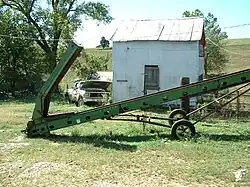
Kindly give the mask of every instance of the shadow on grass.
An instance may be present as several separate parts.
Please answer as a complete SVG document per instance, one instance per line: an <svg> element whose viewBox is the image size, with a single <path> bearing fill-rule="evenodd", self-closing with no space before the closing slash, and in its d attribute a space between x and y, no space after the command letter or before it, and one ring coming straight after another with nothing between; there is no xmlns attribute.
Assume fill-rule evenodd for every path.
<svg viewBox="0 0 250 187"><path fill-rule="evenodd" d="M234 142L243 141L250 141L250 135L236 135L220 134L207 134L197 133L196 137L199 139L199 138L203 138L208 140L219 141L230 141Z"/></svg>
<svg viewBox="0 0 250 187"><path fill-rule="evenodd" d="M133 152L137 150L137 145L132 145L124 143L125 142L136 143L145 142L168 139L169 140L174 142L175 141L179 141L181 140L176 140L172 138L170 134L162 133L161 134L143 135L127 136L120 134L122 135L91 135L85 136L77 135L73 136L69 135L59 135L51 134L50 136L46 137L41 137L44 139L59 143L65 142L68 143L79 143L90 144L96 147L104 148L109 149L113 149L121 151L128 151ZM196 143L197 142L202 142L203 140L220 141L229 141L233 142L244 141L250 141L250 135L242 135L214 134L209 134L197 133L194 139Z"/></svg>
<svg viewBox="0 0 250 187"><path fill-rule="evenodd" d="M130 151L132 152L137 150L137 146L135 145L130 145L118 142L120 141L118 140L113 140L95 135L91 136L76 136L58 135L51 135L48 137L42 137L45 139L56 142L63 142L80 143L91 144L95 147L99 147L103 148L119 150L124 151Z"/></svg>
<svg viewBox="0 0 250 187"><path fill-rule="evenodd" d="M9 103L7 102L12 103L10 102L19 103L27 103L27 104L31 103L35 103L36 101L37 95L33 95L29 94L31 95L24 95L13 97L6 98L2 99L0 98L1 103ZM51 98L51 102L55 102L63 104L67 104L67 102L63 96L64 95L58 94L53 94Z"/></svg>
<svg viewBox="0 0 250 187"><path fill-rule="evenodd" d="M166 138L171 139L171 136L169 135L164 134L160 135L155 134L151 135L141 135L135 136L115 135L95 135L83 136L79 135L75 136L65 135L59 135L51 134L51 135L47 137L42 137L45 139L55 142L63 142L80 143L91 144L96 147L100 147L110 149L114 149L124 151L130 151L132 152L137 150L137 146L136 145L132 145L121 143L122 142L142 142L153 141L157 139L161 139Z"/></svg>
<svg viewBox="0 0 250 187"><path fill-rule="evenodd" d="M10 102L21 103L27 103L27 104L31 103L35 103L36 96L32 95L24 97L17 97L9 98L3 101L5 102L9 102L12 103Z"/></svg>
<svg viewBox="0 0 250 187"><path fill-rule="evenodd" d="M159 139L159 135L155 134L149 135L142 135L128 136L121 134L119 135L94 135L86 136L86 138L100 140L116 141L133 142L141 142L152 141L158 139Z"/></svg>

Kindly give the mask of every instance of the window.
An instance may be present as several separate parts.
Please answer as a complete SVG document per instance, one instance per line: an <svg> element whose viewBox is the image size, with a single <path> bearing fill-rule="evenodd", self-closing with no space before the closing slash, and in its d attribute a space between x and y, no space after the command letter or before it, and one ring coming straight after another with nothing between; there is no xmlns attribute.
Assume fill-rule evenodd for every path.
<svg viewBox="0 0 250 187"><path fill-rule="evenodd" d="M159 67L156 65L145 65L145 90L159 90Z"/></svg>
<svg viewBox="0 0 250 187"><path fill-rule="evenodd" d="M199 47L199 57L204 57L204 49L202 44L200 44Z"/></svg>

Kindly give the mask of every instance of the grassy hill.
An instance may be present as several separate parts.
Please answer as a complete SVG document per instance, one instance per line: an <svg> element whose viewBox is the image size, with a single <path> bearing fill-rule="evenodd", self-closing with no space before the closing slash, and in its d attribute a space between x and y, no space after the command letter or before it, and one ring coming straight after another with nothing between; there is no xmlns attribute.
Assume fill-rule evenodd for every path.
<svg viewBox="0 0 250 187"><path fill-rule="evenodd" d="M225 72L230 73L228 72L233 72L245 69L250 68L250 39L248 38L246 39L232 39L227 41L227 45L226 49L229 55L230 62L229 63L225 69Z"/></svg>
<svg viewBox="0 0 250 187"><path fill-rule="evenodd" d="M250 45L250 38L241 38L239 39L229 39L226 41L228 46L237 45Z"/></svg>

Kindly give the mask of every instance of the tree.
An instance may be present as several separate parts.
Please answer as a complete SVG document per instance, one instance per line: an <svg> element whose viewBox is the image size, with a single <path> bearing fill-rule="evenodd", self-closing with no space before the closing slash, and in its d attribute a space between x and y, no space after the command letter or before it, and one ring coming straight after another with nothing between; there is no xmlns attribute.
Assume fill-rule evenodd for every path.
<svg viewBox="0 0 250 187"><path fill-rule="evenodd" d="M225 66L228 61L227 54L223 48L225 48L226 43L224 40L228 38L227 34L226 32L222 32L220 27L218 23L218 19L211 13L210 13L206 16L198 9L197 9L193 11L186 11L183 13L183 17L200 17L204 18L204 23L206 39L205 60L205 77L208 72L210 73L213 72L221 73L221 72Z"/></svg>
<svg viewBox="0 0 250 187"><path fill-rule="evenodd" d="M41 5L41 2L37 0L0 0L2 8L8 8L23 15L19 20L28 23L26 24L32 28L30 32L29 37L34 39L41 48L45 53L50 63L49 68L51 72L55 67L57 62L58 56L58 50L59 46L64 46L69 41L65 41L65 39L72 39L75 32L81 25L82 21L81 16L83 15L87 18L89 18L107 23L111 22L113 18L109 14L108 6L101 3L89 2L82 1L76 0L48 0L44 3L47 5Z"/></svg>
<svg viewBox="0 0 250 187"><path fill-rule="evenodd" d="M97 71L106 71L108 68L108 62L110 61L111 57L111 56L107 54L106 56L97 56L85 53L83 53L81 57L79 59L75 60L77 61L73 64L72 69L76 72L77 76L78 76L84 79L90 79L94 77L95 77Z"/></svg>
<svg viewBox="0 0 250 187"><path fill-rule="evenodd" d="M100 43L103 49L106 47L109 47L110 44L108 40L107 41L105 37L101 37L101 39Z"/></svg>
<svg viewBox="0 0 250 187"><path fill-rule="evenodd" d="M20 81L27 83L27 85L32 84L31 80L34 80L40 77L41 73L45 69L46 65L42 64L42 60L39 56L39 50L36 49L34 42L24 38L28 37L31 28L27 25L19 21L22 19L22 15L18 14L14 14L10 9L5 11L1 11L0 20L0 34L5 37L0 37L0 82L5 84L8 88L10 85L10 90L14 96L15 94L16 87L21 85ZM11 36L22 36L21 38ZM33 63L37 61L39 63Z"/></svg>

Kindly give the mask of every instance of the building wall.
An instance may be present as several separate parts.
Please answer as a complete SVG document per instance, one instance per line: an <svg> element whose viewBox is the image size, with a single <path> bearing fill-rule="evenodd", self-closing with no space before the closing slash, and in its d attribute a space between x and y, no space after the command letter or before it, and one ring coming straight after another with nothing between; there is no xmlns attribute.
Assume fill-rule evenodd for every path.
<svg viewBox="0 0 250 187"><path fill-rule="evenodd" d="M180 85L180 78L185 76L190 77L190 81L194 82L198 81L198 78L202 71L199 58L199 46L198 42L174 42L152 41L135 41L131 42L114 42L113 45L112 55L113 77L113 101L116 102L135 97L142 96L144 89L144 65L158 65L160 70L160 90L163 90L175 87Z"/></svg>

